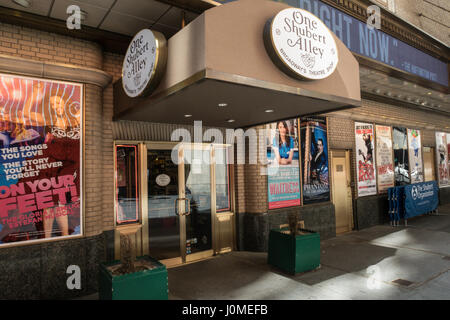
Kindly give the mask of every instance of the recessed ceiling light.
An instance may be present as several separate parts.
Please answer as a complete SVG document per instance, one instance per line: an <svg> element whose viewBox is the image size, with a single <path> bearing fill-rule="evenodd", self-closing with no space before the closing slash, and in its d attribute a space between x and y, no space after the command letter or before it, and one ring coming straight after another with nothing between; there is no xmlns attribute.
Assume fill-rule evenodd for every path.
<svg viewBox="0 0 450 320"><path fill-rule="evenodd" d="M14 2L16 4L25 8L29 8L31 5L31 0L12 0L12 2Z"/></svg>
<svg viewBox="0 0 450 320"><path fill-rule="evenodd" d="M267 113L271 113L275 111L272 109L268 109L264 111Z"/></svg>
<svg viewBox="0 0 450 320"><path fill-rule="evenodd" d="M228 118L227 122L231 123L236 121L233 119L229 119Z"/></svg>
<svg viewBox="0 0 450 320"><path fill-rule="evenodd" d="M225 107L229 104L225 103L219 103L218 106L221 107Z"/></svg>
<svg viewBox="0 0 450 320"><path fill-rule="evenodd" d="M431 92L427 92L428 95L431 95L433 93Z"/></svg>
<svg viewBox="0 0 450 320"><path fill-rule="evenodd" d="M192 117L192 115L188 114L184 115L185 119L186 118Z"/></svg>

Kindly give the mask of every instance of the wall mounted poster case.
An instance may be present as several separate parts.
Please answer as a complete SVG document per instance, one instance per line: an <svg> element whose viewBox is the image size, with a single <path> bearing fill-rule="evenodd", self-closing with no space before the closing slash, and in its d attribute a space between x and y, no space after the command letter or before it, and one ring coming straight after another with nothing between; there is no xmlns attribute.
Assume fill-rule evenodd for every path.
<svg viewBox="0 0 450 320"><path fill-rule="evenodd" d="M386 193L388 188L394 187L395 183L392 142L392 130L390 126L375 125L376 135L376 165L377 169L378 189L379 193Z"/></svg>
<svg viewBox="0 0 450 320"><path fill-rule="evenodd" d="M298 125L298 119L291 119L268 124L266 126L268 140L267 141L268 179L268 195L269 209L275 209L301 205L300 176L300 167Z"/></svg>
<svg viewBox="0 0 450 320"><path fill-rule="evenodd" d="M449 186L448 155L447 134L442 132L435 132L436 144L436 156L437 168L439 187Z"/></svg>
<svg viewBox="0 0 450 320"><path fill-rule="evenodd" d="M421 141L420 130L412 129L407 129L408 141L408 147L410 170L411 183L417 183L424 182L424 177L422 155L422 150Z"/></svg>
<svg viewBox="0 0 450 320"><path fill-rule="evenodd" d="M82 147L83 85L73 83L7 75L0 75L0 157L0 246L17 243L55 239L82 235Z"/></svg>
<svg viewBox="0 0 450 320"><path fill-rule="evenodd" d="M363 196L373 195L377 193L376 172L375 168L374 147L374 129L373 124L365 123L355 122L355 136L356 156L356 160L358 193L358 197Z"/></svg>

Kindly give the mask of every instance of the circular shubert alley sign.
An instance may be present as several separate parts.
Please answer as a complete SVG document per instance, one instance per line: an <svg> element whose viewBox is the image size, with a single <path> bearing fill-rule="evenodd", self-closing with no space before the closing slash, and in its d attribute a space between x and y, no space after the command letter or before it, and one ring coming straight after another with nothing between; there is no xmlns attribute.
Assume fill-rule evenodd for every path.
<svg viewBox="0 0 450 320"><path fill-rule="evenodd" d="M123 62L122 75L122 83L125 93L130 97L144 96L149 94L156 88L164 73L167 59L167 49L166 40L163 34L147 29L143 29L133 38L128 48Z"/></svg>
<svg viewBox="0 0 450 320"><path fill-rule="evenodd" d="M156 182L158 186L162 186L163 187L167 186L169 184L171 180L169 176L165 174L161 174L156 177Z"/></svg>
<svg viewBox="0 0 450 320"><path fill-rule="evenodd" d="M302 79L308 79L312 80L323 79L331 75L337 66L338 60L338 52L336 44L332 34L323 22L314 15L307 11L295 8L289 8L281 11L272 19L268 20L265 26L264 35L264 44L273 62L283 71L291 76Z"/></svg>

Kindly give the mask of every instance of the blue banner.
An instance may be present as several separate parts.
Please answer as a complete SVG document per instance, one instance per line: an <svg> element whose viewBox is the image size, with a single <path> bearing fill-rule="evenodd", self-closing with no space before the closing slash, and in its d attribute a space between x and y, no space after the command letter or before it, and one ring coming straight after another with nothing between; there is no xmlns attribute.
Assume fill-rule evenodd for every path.
<svg viewBox="0 0 450 320"><path fill-rule="evenodd" d="M399 69L445 86L448 86L448 77L447 64L377 29L370 30L365 23L326 4L318 0L279 0L276 2L283 2L295 7L304 9L312 13L321 19L327 26L347 47L350 51L385 64L391 67ZM231 2L237 0L216 0L217 2L224 3Z"/></svg>
<svg viewBox="0 0 450 320"><path fill-rule="evenodd" d="M420 183L408 185L404 187L405 205L405 211L404 218L407 219L419 215L427 213L434 210L438 207L439 200L438 199L438 186L435 180L428 182Z"/></svg>

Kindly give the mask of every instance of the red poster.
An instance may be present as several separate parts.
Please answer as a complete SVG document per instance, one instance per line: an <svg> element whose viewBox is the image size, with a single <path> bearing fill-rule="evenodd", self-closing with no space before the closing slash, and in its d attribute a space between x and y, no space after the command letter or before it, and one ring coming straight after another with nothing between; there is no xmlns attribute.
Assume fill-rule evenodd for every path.
<svg viewBox="0 0 450 320"><path fill-rule="evenodd" d="M82 85L71 83L4 75L0 75L0 246L11 243L77 235L82 234L81 209L81 155L82 109Z"/></svg>

